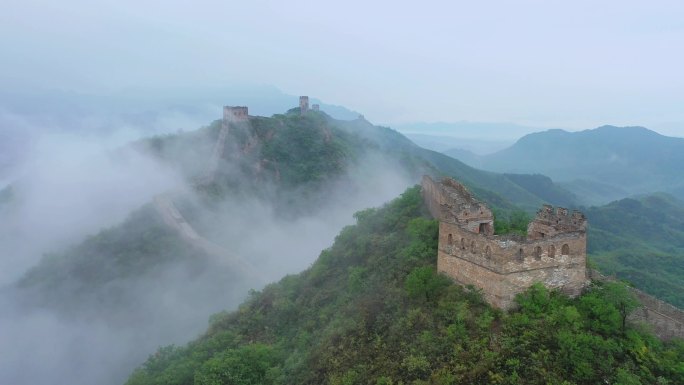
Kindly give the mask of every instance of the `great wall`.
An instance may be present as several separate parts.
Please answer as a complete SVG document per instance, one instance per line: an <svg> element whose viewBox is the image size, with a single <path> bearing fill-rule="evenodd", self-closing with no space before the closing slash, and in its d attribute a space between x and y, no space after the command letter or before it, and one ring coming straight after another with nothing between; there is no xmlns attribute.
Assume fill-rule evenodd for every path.
<svg viewBox="0 0 684 385"><path fill-rule="evenodd" d="M516 294L524 291L537 281L549 288L559 290L571 296L582 294L592 280L605 281L611 279L587 268L586 243L586 219L582 213L544 205L529 225L526 237L512 235L502 236L494 234L494 215L486 205L473 197L464 186L449 177L437 182L424 175L421 184L423 198L432 216L439 221L437 269L461 285L472 285L481 289L485 298L491 305L504 309L513 308ZM256 269L243 258L231 255L228 251L199 235L177 209L169 194L160 194L154 198L154 205L165 224L177 232L182 239L212 256L232 264L238 272L259 281L263 281ZM642 306L629 315L630 321L646 323L656 335L663 339L684 338L684 311L651 296L637 289L630 288ZM205 173L198 186L211 183L222 158L230 128L249 121L248 108L244 106L224 106L221 128ZM305 115L309 110L308 96L300 96L300 114ZM313 111L319 111L319 105L313 104Z"/></svg>
<svg viewBox="0 0 684 385"><path fill-rule="evenodd" d="M540 282L549 288L559 290L571 296L577 296L585 290L592 280L605 281L610 279L586 267L586 231L587 221L583 214L577 211L569 213L567 209L544 205L538 212L535 218L528 226L527 237L494 234L494 216L488 207L474 198L463 185L450 178L436 182L428 176L424 176L421 185L423 198L432 216L439 221L437 269L461 285L472 285L482 290L485 300L495 307L510 309L515 305L515 296L529 288L534 282ZM663 339L684 338L684 312L637 289L630 288L642 306L630 314L629 320L644 323L658 336Z"/></svg>
<svg viewBox="0 0 684 385"><path fill-rule="evenodd" d="M154 207L166 225L179 235L181 239L213 258L228 264L239 274L260 283L266 283L265 279L246 259L234 255L227 250L203 237L193 228L180 212L173 201L171 193L157 194L153 199ZM222 125L216 142L203 177L195 184L199 187L206 185L214 181L214 177L225 149L225 144L231 125L240 122L246 122L249 118L247 107L233 107L225 106L223 116Z"/></svg>

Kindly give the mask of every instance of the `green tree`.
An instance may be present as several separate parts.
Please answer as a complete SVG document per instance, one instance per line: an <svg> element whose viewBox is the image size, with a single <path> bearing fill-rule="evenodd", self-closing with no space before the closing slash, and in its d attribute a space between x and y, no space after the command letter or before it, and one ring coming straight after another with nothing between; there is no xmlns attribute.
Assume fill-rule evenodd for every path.
<svg viewBox="0 0 684 385"><path fill-rule="evenodd" d="M439 290L449 284L445 277L438 275L435 271L434 267L430 266L423 266L412 270L406 278L405 287L410 297L417 298L424 298L425 301L429 301L434 298Z"/></svg>
<svg viewBox="0 0 684 385"><path fill-rule="evenodd" d="M279 372L278 367L280 357L272 347L262 344L252 344L218 354L206 362L195 375L194 381L195 385L262 385L273 384Z"/></svg>
<svg viewBox="0 0 684 385"><path fill-rule="evenodd" d="M603 285L602 294L605 301L614 306L620 314L621 320L621 331L624 333L626 329L626 321L629 314L641 305L627 285L621 282L608 282Z"/></svg>

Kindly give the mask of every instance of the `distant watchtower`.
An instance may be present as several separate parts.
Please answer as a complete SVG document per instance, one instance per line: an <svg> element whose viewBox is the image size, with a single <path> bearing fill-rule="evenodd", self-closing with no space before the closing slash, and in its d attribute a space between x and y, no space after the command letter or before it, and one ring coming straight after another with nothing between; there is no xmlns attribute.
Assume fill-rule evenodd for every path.
<svg viewBox="0 0 684 385"><path fill-rule="evenodd" d="M309 108L309 100L308 96L300 96L299 103L300 107L300 111L302 115L308 112Z"/></svg>
<svg viewBox="0 0 684 385"><path fill-rule="evenodd" d="M312 110L315 111L319 111L320 109L320 105L318 104L313 104L312 106Z"/></svg>
<svg viewBox="0 0 684 385"><path fill-rule="evenodd" d="M224 106L223 113L223 121L227 123L231 122L248 121L248 106Z"/></svg>

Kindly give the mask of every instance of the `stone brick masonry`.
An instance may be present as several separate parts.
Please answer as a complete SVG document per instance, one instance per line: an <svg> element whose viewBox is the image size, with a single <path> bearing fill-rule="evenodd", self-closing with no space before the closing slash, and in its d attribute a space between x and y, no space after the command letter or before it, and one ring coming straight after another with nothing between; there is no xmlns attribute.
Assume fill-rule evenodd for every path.
<svg viewBox="0 0 684 385"><path fill-rule="evenodd" d="M514 303L515 295L524 291L535 282L540 282L550 288L558 289L572 296L579 295L588 282L586 275L586 218L579 212L570 213L564 208L554 209L550 206L543 206L528 228L529 237L493 235L494 221L492 212L485 204L478 201L460 184L449 177L438 183L426 175L422 182L422 193L432 215L439 220L438 269L462 285L473 285L482 289L485 299L494 306L508 310Z"/></svg>
<svg viewBox="0 0 684 385"><path fill-rule="evenodd" d="M529 225L527 237L493 235L494 216L485 204L477 201L461 184L447 177L439 183L424 175L422 182L422 195L432 216L439 220L439 233L437 269L463 285L471 285L482 289L484 297L491 305L505 309L512 308L516 294L523 292L535 282L542 282L547 288L558 289L571 296L578 296L591 280L608 280L608 278L586 268L586 217L578 211L569 213L567 209L544 205ZM648 324L655 334L664 339L684 338L684 311L635 289L631 289L643 306L630 315L629 320Z"/></svg>

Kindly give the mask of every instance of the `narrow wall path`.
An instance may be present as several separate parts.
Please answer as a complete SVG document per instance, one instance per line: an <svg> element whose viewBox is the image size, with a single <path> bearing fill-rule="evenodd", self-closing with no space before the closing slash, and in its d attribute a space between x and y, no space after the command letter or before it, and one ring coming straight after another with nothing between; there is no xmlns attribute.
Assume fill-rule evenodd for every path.
<svg viewBox="0 0 684 385"><path fill-rule="evenodd" d="M233 254L224 248L199 235L181 214L173 202L169 194L159 194L153 198L154 206L166 225L175 231L184 241L201 250L211 257L215 258L223 263L228 263L235 272L240 275L256 281L260 284L266 283L266 279L249 263L243 258Z"/></svg>

